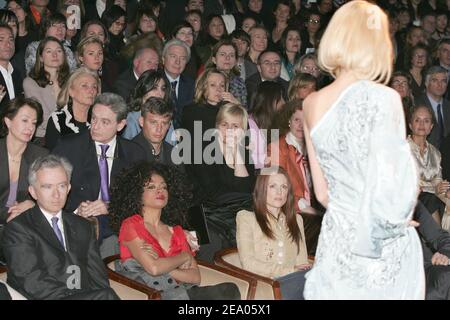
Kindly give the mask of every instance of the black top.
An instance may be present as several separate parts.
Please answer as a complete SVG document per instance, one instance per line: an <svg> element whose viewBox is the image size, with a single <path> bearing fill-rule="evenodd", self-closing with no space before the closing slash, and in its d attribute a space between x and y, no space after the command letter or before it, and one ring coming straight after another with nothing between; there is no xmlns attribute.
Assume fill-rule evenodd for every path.
<svg viewBox="0 0 450 320"><path fill-rule="evenodd" d="M32 143L28 143L26 148L22 155L22 159L20 163L16 201L20 202L31 199L28 192L28 172L31 165L37 158L48 154L48 150L40 147ZM6 207L6 203L9 195L10 189L9 168L8 155L6 143L6 138L2 138L0 141L0 224L6 223L9 208Z"/></svg>
<svg viewBox="0 0 450 320"><path fill-rule="evenodd" d="M50 151L55 147L59 139L64 136L72 134L78 134L87 131L90 127L89 122L80 122L76 120L73 114L72 108L69 104L58 111L52 113L47 124L46 133L45 138L46 146Z"/></svg>
<svg viewBox="0 0 450 320"><path fill-rule="evenodd" d="M209 145L216 142L214 137L203 139L205 132L209 129L215 128L216 117L221 105L214 106L210 104L191 104L184 109L182 120L182 128L187 129L191 136L190 150L191 152L190 158L184 158L187 172L194 185L194 201L196 204L210 202L217 204L225 203L235 195L245 193L251 194L255 183L254 165L250 163L250 157L249 150L245 149L245 155L246 165L249 177L238 177L234 176L234 169L226 165L222 154L215 154L219 147L213 148ZM203 157L204 153L211 156L215 159L213 164L208 164ZM201 125L201 129L194 130L194 121ZM209 146L208 150L204 149ZM202 133L200 137L198 133Z"/></svg>

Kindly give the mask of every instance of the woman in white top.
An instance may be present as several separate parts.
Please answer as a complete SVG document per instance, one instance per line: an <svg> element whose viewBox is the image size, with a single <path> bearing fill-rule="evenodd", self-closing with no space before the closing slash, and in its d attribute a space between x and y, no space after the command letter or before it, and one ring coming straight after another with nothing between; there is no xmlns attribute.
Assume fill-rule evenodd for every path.
<svg viewBox="0 0 450 320"><path fill-rule="evenodd" d="M383 85L388 82L392 71L393 51L388 30L389 26L386 14L377 6L365 1L356 0L343 5L333 16L321 40L318 55L320 66L336 78L333 83L310 95L304 101L304 129L315 193L318 200L327 210L324 216L313 268L306 276L304 296L308 299L425 299L425 284L421 243L411 221L417 199L418 179L415 163L405 136L405 123L400 97L396 91Z"/></svg>
<svg viewBox="0 0 450 320"><path fill-rule="evenodd" d="M425 106L417 106L412 111L409 120L409 126L412 132L408 139L412 152L416 159L420 180L420 188L421 192L419 198L440 226L444 211L450 193L449 191L450 186L449 182L442 179L441 154L438 149L426 140L433 127L433 111L429 108Z"/></svg>

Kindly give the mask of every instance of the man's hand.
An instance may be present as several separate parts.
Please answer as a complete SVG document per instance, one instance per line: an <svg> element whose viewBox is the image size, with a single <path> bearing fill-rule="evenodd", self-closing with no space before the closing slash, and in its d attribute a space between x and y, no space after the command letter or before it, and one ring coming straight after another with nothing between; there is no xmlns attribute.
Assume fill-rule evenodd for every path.
<svg viewBox="0 0 450 320"><path fill-rule="evenodd" d="M77 214L83 217L88 217L108 214L108 205L104 202L101 200L96 200L94 201L86 201L81 203L77 210Z"/></svg>
<svg viewBox="0 0 450 320"><path fill-rule="evenodd" d="M432 265L448 265L449 259L448 257L438 252L437 252L432 256L431 263L432 261Z"/></svg>

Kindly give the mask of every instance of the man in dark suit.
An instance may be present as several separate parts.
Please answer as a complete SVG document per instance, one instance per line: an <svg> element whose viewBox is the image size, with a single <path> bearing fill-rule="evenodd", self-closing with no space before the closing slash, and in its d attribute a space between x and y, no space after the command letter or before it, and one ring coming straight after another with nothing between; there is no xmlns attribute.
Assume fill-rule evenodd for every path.
<svg viewBox="0 0 450 320"><path fill-rule="evenodd" d="M162 99L157 97L151 97L141 106L141 115L139 119L139 123L142 128L142 130L132 141L141 146L144 151L145 149L146 160L160 162L169 165L174 165L171 154L172 152L173 146L164 140L170 126L173 110L171 103L168 103Z"/></svg>
<svg viewBox="0 0 450 320"><path fill-rule="evenodd" d="M450 100L450 84L449 86L450 80L450 38L443 38L439 43L437 51L437 64L447 70L448 79L447 86L447 90L445 96L446 100Z"/></svg>
<svg viewBox="0 0 450 320"><path fill-rule="evenodd" d="M432 109L434 117L434 126L427 140L435 146L435 147L440 148L442 142L445 137L449 135L450 131L450 102L443 97L447 89L447 85L448 79L447 70L439 66L432 66L427 71L425 81L426 90L425 94L416 98L415 102L415 106L424 105Z"/></svg>
<svg viewBox="0 0 450 320"><path fill-rule="evenodd" d="M15 50L15 41L12 29L7 25L1 24L0 28L0 100L1 98L0 107L1 111L9 101L23 94L23 89L22 84L23 80L18 71L15 71L10 61L14 54Z"/></svg>
<svg viewBox="0 0 450 320"><path fill-rule="evenodd" d="M157 70L159 63L159 56L156 50L152 48L143 48L136 51L133 61L133 65L126 69L123 73L119 75L114 85L114 89L115 93L119 94L125 101L127 101L135 86L141 74L148 70Z"/></svg>
<svg viewBox="0 0 450 320"><path fill-rule="evenodd" d="M99 224L99 231L100 253L103 258L118 253L117 237L110 228L108 215L109 187L114 178L122 169L127 168L144 159L144 152L141 147L116 135L126 124L127 107L123 99L114 93L103 93L95 98L92 114L90 131L77 135L68 136L60 140L53 153L63 156L69 160L74 167L72 178L72 188L65 209L85 217L96 217Z"/></svg>
<svg viewBox="0 0 450 320"><path fill-rule="evenodd" d="M261 82L266 81L274 81L280 83L283 87L286 96L289 83L285 80L280 77L281 69L281 58L278 52L270 50L266 50L260 54L258 58L257 65L258 73L251 76L246 80L247 93L248 97L249 105L252 109L253 105L253 101L257 91L258 86Z"/></svg>
<svg viewBox="0 0 450 320"><path fill-rule="evenodd" d="M166 76L171 86L171 98L175 107L173 119L173 124L175 129L179 129L181 122L181 116L184 107L192 102L194 97L195 83L193 79L187 76L182 74L190 58L191 50L184 42L177 39L172 39L166 43L163 50L162 57Z"/></svg>
<svg viewBox="0 0 450 320"><path fill-rule="evenodd" d="M72 167L66 160L54 155L49 155L37 159L31 166L29 174L29 191L38 204L34 207L28 210L8 223L5 228L3 242L8 271L7 283L24 296L29 299L119 299L114 291L110 288L106 268L100 256L94 230L90 222L83 218L62 210L70 190L70 178Z"/></svg>
<svg viewBox="0 0 450 320"><path fill-rule="evenodd" d="M426 282L426 300L449 300L450 298L450 238L450 234L434 221L431 215L423 204L420 201L417 205L413 219L419 223L417 230L422 240L422 244Z"/></svg>

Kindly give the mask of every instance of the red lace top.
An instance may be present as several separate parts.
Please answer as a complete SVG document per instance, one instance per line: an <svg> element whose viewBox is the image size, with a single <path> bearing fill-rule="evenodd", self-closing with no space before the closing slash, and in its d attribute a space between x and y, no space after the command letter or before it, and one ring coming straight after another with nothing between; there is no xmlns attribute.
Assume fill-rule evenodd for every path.
<svg viewBox="0 0 450 320"><path fill-rule="evenodd" d="M173 230L170 245L168 253L162 248L157 239L155 239L145 227L143 217L137 214L136 214L123 221L119 234L120 254L122 262L133 257L131 253L127 247L122 243L124 242L131 241L136 238L143 239L146 243L151 245L160 257L168 257L176 255L184 251L189 252L193 254L187 241L182 227L178 225L173 227Z"/></svg>

